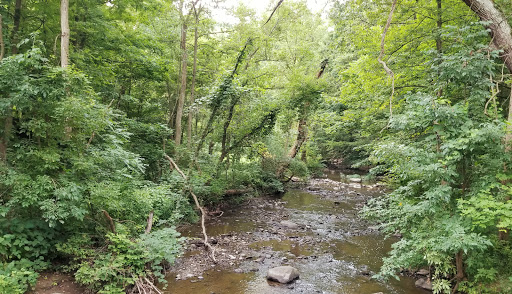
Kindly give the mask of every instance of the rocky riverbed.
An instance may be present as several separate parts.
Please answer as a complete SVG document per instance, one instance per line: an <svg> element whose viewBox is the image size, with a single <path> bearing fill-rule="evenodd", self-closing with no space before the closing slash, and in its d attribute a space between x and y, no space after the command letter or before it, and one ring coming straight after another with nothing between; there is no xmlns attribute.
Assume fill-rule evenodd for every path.
<svg viewBox="0 0 512 294"><path fill-rule="evenodd" d="M312 180L280 196L252 198L237 208L225 210L222 216L208 219L206 228L214 246L217 263L213 263L200 242L201 230L199 225L191 225L180 228L183 235L189 237L185 254L177 260L167 276L168 284L165 293L194 294L227 293L231 294L240 293L337 293L356 294L390 293L401 294L430 293L415 287L413 278L404 277L399 281L378 282L370 277L380 269L382 259L390 249L393 239L384 239L374 228L358 217L358 212L367 200L383 193L384 187L377 183L371 183L346 177L338 171L327 171L325 178ZM300 278L289 284L281 284L266 280L268 268L289 265L299 269Z"/></svg>

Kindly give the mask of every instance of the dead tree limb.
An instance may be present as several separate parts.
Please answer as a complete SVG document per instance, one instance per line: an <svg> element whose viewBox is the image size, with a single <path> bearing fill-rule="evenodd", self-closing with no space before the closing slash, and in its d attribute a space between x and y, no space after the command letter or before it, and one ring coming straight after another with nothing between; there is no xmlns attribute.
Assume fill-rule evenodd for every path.
<svg viewBox="0 0 512 294"><path fill-rule="evenodd" d="M385 26L382 34L380 48L380 53L378 59L378 61L383 67L386 72L390 77L392 81L392 92L391 94L389 107L390 113L390 120L388 121L391 121L392 117L392 103L394 95L395 89L394 85L395 81L394 72L387 66L386 62L381 59L384 55L385 39L392 20L393 15L396 8L397 2L397 0L393 0L390 12Z"/></svg>
<svg viewBox="0 0 512 294"><path fill-rule="evenodd" d="M206 232L205 224L206 212L202 206L200 204L198 200L198 197L194 194L192 190L188 184L188 179L187 177L181 170L171 157L170 157L166 154L164 154L164 156L169 162L172 170L173 166L187 183L189 193L190 193L195 203L196 207L200 210L201 214L201 221L202 231L204 238L204 243L207 248L210 249L211 253L211 257L214 263L216 263L217 262L215 258L215 251L211 244L208 241L208 236Z"/></svg>

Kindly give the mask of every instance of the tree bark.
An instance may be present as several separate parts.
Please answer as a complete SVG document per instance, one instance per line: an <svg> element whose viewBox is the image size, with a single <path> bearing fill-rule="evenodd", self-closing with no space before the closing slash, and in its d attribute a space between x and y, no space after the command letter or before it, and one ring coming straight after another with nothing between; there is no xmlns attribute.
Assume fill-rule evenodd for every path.
<svg viewBox="0 0 512 294"><path fill-rule="evenodd" d="M465 279L464 265L463 258L463 251L461 250L455 255L456 269L457 273L456 271L455 279L456 283L452 291L452 294L455 294L457 291L461 282Z"/></svg>
<svg viewBox="0 0 512 294"><path fill-rule="evenodd" d="M61 0L60 12L61 14L61 68L67 68L69 63L69 42L70 38L69 19L69 0Z"/></svg>
<svg viewBox="0 0 512 294"><path fill-rule="evenodd" d="M13 28L11 34L11 55L14 55L18 53L18 46L17 48L18 40L18 33L20 25L21 17L22 4L22 0L16 0L15 7L15 9L13 19Z"/></svg>
<svg viewBox="0 0 512 294"><path fill-rule="evenodd" d="M510 25L504 15L494 4L493 0L461 0L465 3L475 12L482 21L489 22L488 28L490 29L493 44L499 49L503 50L501 57L509 71L512 73L512 30Z"/></svg>
<svg viewBox="0 0 512 294"><path fill-rule="evenodd" d="M187 57L188 57L186 49L186 43L187 27L186 23L183 23L181 29L181 48L182 52L181 71L181 84L176 114L175 127L175 145L181 145L182 129L182 122L183 110L186 93L187 71Z"/></svg>
<svg viewBox="0 0 512 294"><path fill-rule="evenodd" d="M153 223L154 211L153 209L149 214L147 222L147 225L145 230L145 234L149 234L151 231Z"/></svg>
<svg viewBox="0 0 512 294"><path fill-rule="evenodd" d="M306 136L307 123L305 118L304 117L299 120L298 127L298 133L295 141L292 147L289 152L288 156L291 158L295 158L303 143L305 142Z"/></svg>

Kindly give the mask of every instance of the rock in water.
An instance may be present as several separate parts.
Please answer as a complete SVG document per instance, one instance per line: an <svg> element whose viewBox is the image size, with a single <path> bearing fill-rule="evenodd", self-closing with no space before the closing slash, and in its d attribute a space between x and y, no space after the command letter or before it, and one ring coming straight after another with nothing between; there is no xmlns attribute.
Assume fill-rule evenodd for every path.
<svg viewBox="0 0 512 294"><path fill-rule="evenodd" d="M432 291L433 287L432 288L432 283L429 279L421 278L415 282L415 285L416 287L431 291Z"/></svg>
<svg viewBox="0 0 512 294"><path fill-rule="evenodd" d="M430 272L428 271L430 270L425 269L421 269L416 272L417 275L428 276Z"/></svg>
<svg viewBox="0 0 512 294"><path fill-rule="evenodd" d="M290 221L283 220L285 221L281 221L280 224L285 227L292 229L297 229L298 227L298 225L297 224Z"/></svg>
<svg viewBox="0 0 512 294"><path fill-rule="evenodd" d="M360 178L350 178L349 180L351 181L349 182L360 183L362 182L362 179Z"/></svg>
<svg viewBox="0 0 512 294"><path fill-rule="evenodd" d="M267 275L267 279L279 282L284 284L289 283L299 277L299 273L297 269L293 267L289 266L281 266L269 269Z"/></svg>

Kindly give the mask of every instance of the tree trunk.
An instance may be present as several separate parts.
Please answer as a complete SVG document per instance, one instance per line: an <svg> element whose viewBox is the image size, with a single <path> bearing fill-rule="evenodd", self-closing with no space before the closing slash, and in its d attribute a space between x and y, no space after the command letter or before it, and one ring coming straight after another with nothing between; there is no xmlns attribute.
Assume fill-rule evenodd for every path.
<svg viewBox="0 0 512 294"><path fill-rule="evenodd" d="M228 130L234 114L234 109L239 100L239 97L233 97L232 100L228 113L228 116L224 124L223 131L223 135L221 143L221 155L219 159L219 164L222 163L225 158L228 154L228 149L227 145L228 137Z"/></svg>
<svg viewBox="0 0 512 294"><path fill-rule="evenodd" d="M1 13L0 15L0 62L3 58L5 53L5 45L3 37L3 19Z"/></svg>
<svg viewBox="0 0 512 294"><path fill-rule="evenodd" d="M7 157L6 158L7 148L6 135L4 130L4 135L0 140L0 160L4 162L5 164ZM2 31L3 23L2 16L0 13L0 47L1 45L0 52L0 62L2 61L4 54L4 48L3 33L3 29Z"/></svg>
<svg viewBox="0 0 512 294"><path fill-rule="evenodd" d="M442 53L442 42L441 31L443 23L442 14L442 0L436 0L437 4L437 27L438 31L436 37L436 48L438 53Z"/></svg>
<svg viewBox="0 0 512 294"><path fill-rule="evenodd" d="M61 15L61 68L67 68L69 63L69 41L70 37L69 20L68 16L69 12L69 0L61 0L61 5L60 9Z"/></svg>
<svg viewBox="0 0 512 294"><path fill-rule="evenodd" d="M12 126L12 122L11 107L9 103L6 110L7 111L6 116L4 123L4 131L3 135L0 139L0 160L5 163L7 163L7 152L8 142ZM3 37L3 19L1 14L0 16L0 62L2 61L5 53L5 45ZM21 7L21 2L20 5Z"/></svg>
<svg viewBox="0 0 512 294"><path fill-rule="evenodd" d="M16 0L15 7L15 9L13 19L13 28L11 34L11 55L14 55L18 53L18 47L17 49L18 39L18 33L20 25L21 16L22 4L22 0Z"/></svg>
<svg viewBox="0 0 512 294"><path fill-rule="evenodd" d="M181 48L182 52L181 71L181 84L176 114L175 127L175 145L181 145L182 129L182 120L184 104L186 92L187 72L187 59L186 42L187 26L184 22L181 29Z"/></svg>
<svg viewBox="0 0 512 294"><path fill-rule="evenodd" d="M295 141L294 144L289 152L288 156L291 158L295 158L306 138L307 121L306 121L305 117L304 117L299 120L298 127L298 133Z"/></svg>
<svg viewBox="0 0 512 294"><path fill-rule="evenodd" d="M504 15L494 4L493 0L461 0L465 3L478 15L481 20L490 23L488 26L492 37L493 44L499 49L503 50L501 57L509 71L512 73L512 30L510 25Z"/></svg>
<svg viewBox="0 0 512 294"><path fill-rule="evenodd" d="M465 278L464 268L463 257L463 252L461 249L455 256L456 268L456 272L455 279L456 283L452 291L452 294L456 293L458 289L460 284Z"/></svg>
<svg viewBox="0 0 512 294"><path fill-rule="evenodd" d="M198 38L199 37L198 32L199 18L198 11L194 10L195 18L194 39L193 62L193 67L191 87L190 100L191 109L189 110L188 117L187 135L188 139L187 142L189 150L191 148L192 136L192 124L194 116L195 111L192 107L194 106L195 98L195 87L197 68L197 60ZM200 10L202 8L199 8L199 12Z"/></svg>
<svg viewBox="0 0 512 294"><path fill-rule="evenodd" d="M169 115L168 120L168 126L170 129L174 129L175 117L175 110L177 102L177 98L176 100L175 97L179 96L179 90L174 93L172 92L171 87L171 83L168 77L166 80L166 87L168 99L168 111Z"/></svg>

